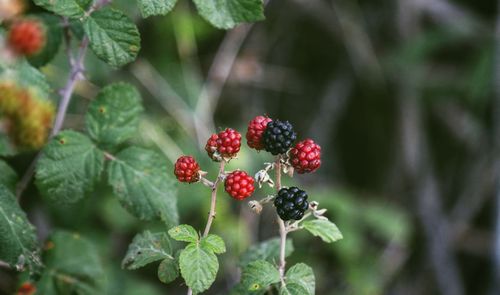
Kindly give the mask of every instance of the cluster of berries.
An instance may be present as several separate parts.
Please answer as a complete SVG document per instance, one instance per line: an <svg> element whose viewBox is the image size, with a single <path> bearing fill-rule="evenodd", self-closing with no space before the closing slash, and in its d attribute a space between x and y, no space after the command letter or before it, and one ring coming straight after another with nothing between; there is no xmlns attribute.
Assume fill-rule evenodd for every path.
<svg viewBox="0 0 500 295"><path fill-rule="evenodd" d="M298 136L289 121L274 120L264 116L257 116L249 122L246 137L248 146L258 151L264 150L274 155L286 155L286 163L293 168L298 174L314 172L321 166L321 148L311 138L299 142L293 146ZM241 147L241 134L234 129L228 128L216 134L212 134L206 144L205 149L209 157L215 161L228 161L236 156ZM298 220L302 218L309 205L307 201L307 193L295 187L290 188L282 188L279 192L274 204L280 217L284 220L294 219ZM245 172L240 170L236 170L225 177L225 190L233 199L242 200L252 195L255 189L254 184L254 179ZM191 183L200 181L202 174L200 167L194 158L190 156L182 156L176 161L174 172L177 178L181 182Z"/></svg>
<svg viewBox="0 0 500 295"><path fill-rule="evenodd" d="M12 51L19 55L30 56L37 54L43 49L46 43L46 29L44 24L36 18L24 18L13 22L9 29L7 39L7 44Z"/></svg>

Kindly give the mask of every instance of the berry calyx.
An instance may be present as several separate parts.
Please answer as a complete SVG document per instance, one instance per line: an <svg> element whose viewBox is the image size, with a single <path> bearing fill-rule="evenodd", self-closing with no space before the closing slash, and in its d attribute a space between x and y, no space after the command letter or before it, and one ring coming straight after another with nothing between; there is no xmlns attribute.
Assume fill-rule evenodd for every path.
<svg viewBox="0 0 500 295"><path fill-rule="evenodd" d="M212 134L207 141L206 146L205 144L205 149L209 157L213 160L217 162L221 161L221 157L220 156L217 152L217 145L218 135L216 134Z"/></svg>
<svg viewBox="0 0 500 295"><path fill-rule="evenodd" d="M254 184L254 179L245 172L237 170L231 173L226 177L225 182L225 189L228 194L233 198L237 200L242 200L246 198L251 196L255 189Z"/></svg>
<svg viewBox="0 0 500 295"><path fill-rule="evenodd" d="M24 55L29 56L33 55L37 53L45 46L46 40L46 31L44 25L40 21L33 19L24 19L13 23L9 31L7 39L9 47L16 53L20 55Z"/></svg>
<svg viewBox="0 0 500 295"><path fill-rule="evenodd" d="M184 182L191 183L196 182L200 180L200 169L199 165L193 157L189 156L182 156L175 162L174 173L175 175L180 182Z"/></svg>
<svg viewBox="0 0 500 295"><path fill-rule="evenodd" d="M272 121L272 119L268 117L262 116L257 116L249 122L247 131L246 136L248 146L257 150L261 150L264 149L264 145L262 141L262 136L266 128L268 123Z"/></svg>
<svg viewBox="0 0 500 295"><path fill-rule="evenodd" d="M274 201L274 204L277 210L277 212L280 218L285 221L290 220L299 220L303 218L305 211L309 208L309 203L307 200L308 196L306 192L296 187L291 187L289 188L282 188L278 193Z"/></svg>
<svg viewBox="0 0 500 295"><path fill-rule="evenodd" d="M224 131L219 132L217 142L217 150L220 155L224 158L232 158L236 156L240 149L241 145L241 134L235 130L227 127Z"/></svg>
<svg viewBox="0 0 500 295"><path fill-rule="evenodd" d="M298 143L291 149L289 153L290 159L290 163L295 169L299 174L308 173L313 172L319 168L321 164L321 147L314 142L314 141L310 139L306 139Z"/></svg>
<svg viewBox="0 0 500 295"><path fill-rule="evenodd" d="M266 128L262 136L262 140L265 150L269 152L274 155L282 154L286 153L296 139L296 134L293 129L293 126L287 121L274 120L268 123Z"/></svg>

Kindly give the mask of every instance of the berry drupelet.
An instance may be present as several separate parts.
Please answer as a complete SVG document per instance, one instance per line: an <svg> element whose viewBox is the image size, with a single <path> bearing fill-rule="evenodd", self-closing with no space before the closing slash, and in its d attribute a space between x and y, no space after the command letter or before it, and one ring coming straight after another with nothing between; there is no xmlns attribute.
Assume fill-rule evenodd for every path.
<svg viewBox="0 0 500 295"><path fill-rule="evenodd" d="M264 149L264 145L262 141L262 136L266 128L268 123L272 121L269 117L261 116L257 116L249 122L249 123L246 135L247 143L249 147L258 150Z"/></svg>
<svg viewBox="0 0 500 295"><path fill-rule="evenodd" d="M262 137L262 140L265 150L269 152L274 155L282 154L286 153L296 139L296 132L294 132L292 124L287 121L274 120L268 123Z"/></svg>
<svg viewBox="0 0 500 295"><path fill-rule="evenodd" d="M199 175L200 168L198 164L194 158L190 156L182 156L175 162L174 173L175 175L180 182L192 183L200 180L200 173Z"/></svg>
<svg viewBox="0 0 500 295"><path fill-rule="evenodd" d="M226 178L224 183L226 192L233 198L237 200L242 200L246 198L251 196L255 189L254 184L254 179L245 172L237 170L229 174Z"/></svg>
<svg viewBox="0 0 500 295"><path fill-rule="evenodd" d="M291 187L289 188L282 188L278 193L274 201L274 204L277 210L277 212L280 218L285 221L290 220L299 220L303 218L305 212L308 208L309 204L307 200L308 196L306 192L296 187Z"/></svg>
<svg viewBox="0 0 500 295"><path fill-rule="evenodd" d="M290 163L295 169L299 174L308 173L313 172L319 168L321 164L321 147L314 142L314 141L310 139L306 139L298 143L291 149L289 154L290 158Z"/></svg>

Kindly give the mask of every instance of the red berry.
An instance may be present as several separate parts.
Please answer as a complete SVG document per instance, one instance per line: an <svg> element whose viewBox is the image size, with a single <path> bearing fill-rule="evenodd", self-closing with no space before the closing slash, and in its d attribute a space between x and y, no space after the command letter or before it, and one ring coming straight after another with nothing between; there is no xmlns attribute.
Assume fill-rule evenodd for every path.
<svg viewBox="0 0 500 295"><path fill-rule="evenodd" d="M308 173L313 172L319 168L321 164L321 147L314 142L314 141L310 139L306 139L296 144L290 151L290 162L291 164L299 174Z"/></svg>
<svg viewBox="0 0 500 295"><path fill-rule="evenodd" d="M212 160L216 161L220 161L220 156L219 158L216 154L217 150L217 145L218 135L216 134L212 134L209 139L208 139L206 144L205 149L206 150L208 155Z"/></svg>
<svg viewBox="0 0 500 295"><path fill-rule="evenodd" d="M189 156L182 156L176 161L175 166L174 173L180 182L184 182L191 183L199 181L200 177L199 173L200 169L199 165L193 157Z"/></svg>
<svg viewBox="0 0 500 295"><path fill-rule="evenodd" d="M230 128L228 128L220 132L219 131L217 142L217 150L222 157L229 158L235 157L239 151L241 146L241 134L235 130Z"/></svg>
<svg viewBox="0 0 500 295"><path fill-rule="evenodd" d="M262 142L262 135L265 130L268 123L273 120L268 117L262 116L258 116L249 122L249 123L246 135L247 143L249 147L258 150L264 149L264 146Z"/></svg>
<svg viewBox="0 0 500 295"><path fill-rule="evenodd" d="M8 43L12 50L19 54L28 56L33 55L37 53L44 47L46 39L45 30L43 24L36 20L32 19L24 19L14 23L11 27L8 36Z"/></svg>
<svg viewBox="0 0 500 295"><path fill-rule="evenodd" d="M24 282L19 288L16 294L17 295L31 295L35 294L36 290L36 289L35 285L29 282Z"/></svg>
<svg viewBox="0 0 500 295"><path fill-rule="evenodd" d="M233 198L237 200L242 200L252 195L255 189L254 184L254 179L245 172L237 170L228 175L225 180L225 189L228 194Z"/></svg>

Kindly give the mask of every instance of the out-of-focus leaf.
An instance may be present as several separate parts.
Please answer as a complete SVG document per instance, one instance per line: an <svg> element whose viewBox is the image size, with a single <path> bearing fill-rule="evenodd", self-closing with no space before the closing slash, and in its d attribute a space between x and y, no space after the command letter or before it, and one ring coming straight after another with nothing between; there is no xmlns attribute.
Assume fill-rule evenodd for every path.
<svg viewBox="0 0 500 295"><path fill-rule="evenodd" d="M103 294L105 286L105 274L97 250L91 242L85 239L78 234L61 231L53 233L46 244L46 251L44 255L44 260L46 267L40 280L37 285L37 294L49 295L56 294L73 294L86 295Z"/></svg>
<svg viewBox="0 0 500 295"><path fill-rule="evenodd" d="M141 98L139 93L133 86L123 83L118 83L107 86L100 91L96 99L91 102L86 117L86 127L89 134L93 139L100 143L107 145L117 145L132 137L137 130L139 122L139 116L143 109L141 103Z"/></svg>
<svg viewBox="0 0 500 295"><path fill-rule="evenodd" d="M120 152L111 162L108 168L108 180L123 207L135 216L143 220L161 219L170 225L178 224L178 218L176 192L175 184L166 168L165 161L161 156L151 150L135 147L130 147Z"/></svg>
<svg viewBox="0 0 500 295"><path fill-rule="evenodd" d="M46 43L42 50L28 59L31 64L36 67L40 67L43 66L52 60L58 52L60 45L62 41L62 30L61 19L54 15L46 13L34 15L34 17L40 20L44 25L46 29Z"/></svg>
<svg viewBox="0 0 500 295"><path fill-rule="evenodd" d="M217 28L226 29L232 28L241 23L248 22L256 22L264 19L263 6L263 0L215 0L211 1L201 0L194 0L194 2L200 15Z"/></svg>
<svg viewBox="0 0 500 295"><path fill-rule="evenodd" d="M303 224L304 228L314 235L320 237L323 241L327 243L331 243L339 240L343 238L342 234L338 228L335 224L327 220L315 219L316 220L304 221Z"/></svg>
<svg viewBox="0 0 500 295"><path fill-rule="evenodd" d="M139 268L156 261L165 259L169 259L173 260L172 251L169 239L167 233L152 233L149 231L145 231L135 236L131 244L130 244L126 255L122 262L122 267L131 270Z"/></svg>
<svg viewBox="0 0 500 295"><path fill-rule="evenodd" d="M75 18L83 17L85 12L89 7L93 0L34 0L35 4L57 14L68 17Z"/></svg>
<svg viewBox="0 0 500 295"><path fill-rule="evenodd" d="M179 259L179 263L181 274L187 285L192 289L195 294L207 290L215 280L219 265L216 255L209 249L203 247L198 243L190 243L181 253Z"/></svg>
<svg viewBox="0 0 500 295"><path fill-rule="evenodd" d="M140 48L140 35L138 29L131 19L121 12L107 7L92 13L90 17L86 18L84 22L84 30L89 39L91 48L98 57L113 67L120 67L135 60Z"/></svg>
<svg viewBox="0 0 500 295"><path fill-rule="evenodd" d="M36 183L42 194L51 200L63 203L73 203L83 198L87 192L92 191L96 182L99 181L104 162L104 155L88 137L78 132L68 130L60 133L51 140L43 150L43 154L37 163L36 172Z"/></svg>
<svg viewBox="0 0 500 295"><path fill-rule="evenodd" d="M13 192L14 192L18 178L17 174L16 173L5 161L1 160L0 161L0 185L4 186Z"/></svg>
<svg viewBox="0 0 500 295"><path fill-rule="evenodd" d="M175 280L179 275L179 267L176 260L170 259L166 259L161 262L159 267L158 270L158 277L160 281L166 284L167 284Z"/></svg>
<svg viewBox="0 0 500 295"><path fill-rule="evenodd" d="M298 263L290 268L286 273L285 286L280 289L280 295L315 295L315 279L314 274L312 268L307 265L303 263Z"/></svg>
<svg viewBox="0 0 500 295"><path fill-rule="evenodd" d="M279 260L280 250L280 238L273 238L252 246L246 251L242 254L240 260L239 265L243 268L249 263L253 261L260 260L265 260L272 263ZM294 249L293 243L291 239L287 239L286 244L286 251L285 255L287 257L293 253Z"/></svg>
<svg viewBox="0 0 500 295"><path fill-rule="evenodd" d="M178 0L137 0L139 8L141 12L141 14L144 18L155 15L164 15L171 11L174 7L177 1Z"/></svg>
<svg viewBox="0 0 500 295"><path fill-rule="evenodd" d="M196 231L193 227L189 225L183 224L184 225L179 225L170 229L168 232L170 236L174 239L178 241L190 242L194 242L194 243L198 242L199 237L197 232Z"/></svg>
<svg viewBox="0 0 500 295"><path fill-rule="evenodd" d="M27 267L31 275L37 273L42 266L40 258L40 254L34 227L29 222L25 214L20 207L14 195L4 186L0 184L0 260L4 261L17 270L22 271Z"/></svg>
<svg viewBox="0 0 500 295"><path fill-rule="evenodd" d="M226 252L226 247L224 241L221 237L214 234L209 234L209 235L201 239L200 243L202 244L202 247L212 250L215 254L221 254L225 252Z"/></svg>

